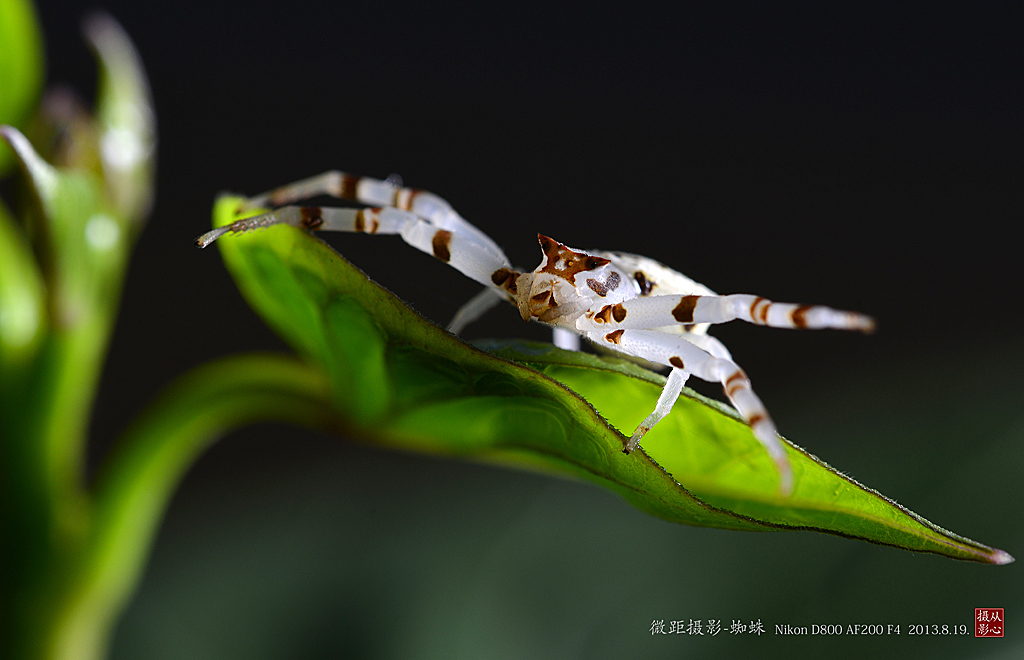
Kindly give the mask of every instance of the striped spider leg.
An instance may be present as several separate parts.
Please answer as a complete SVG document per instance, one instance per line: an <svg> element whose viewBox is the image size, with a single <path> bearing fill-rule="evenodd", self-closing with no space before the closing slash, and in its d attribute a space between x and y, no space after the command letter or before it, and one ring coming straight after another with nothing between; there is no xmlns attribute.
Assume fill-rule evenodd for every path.
<svg viewBox="0 0 1024 660"><path fill-rule="evenodd" d="M864 315L817 306L775 303L758 296L739 295L723 296L654 261L637 255L609 252L583 252L541 235L540 241L545 260L534 272L519 276L517 286L521 312L526 300L532 318L562 329L575 331L592 342L632 357L672 368L654 411L639 425L623 450L628 453L637 447L642 437L670 411L691 373L704 380L721 383L729 400L750 426L775 463L783 494L792 491L792 472L769 412L754 392L746 373L734 362L723 344L705 333L709 325L736 319L777 327L794 327L855 329L870 332L875 322Z"/></svg>
<svg viewBox="0 0 1024 660"><path fill-rule="evenodd" d="M761 325L791 328L833 328L872 331L875 322L864 315L817 306L776 303L759 296L741 294L720 296L683 275L646 257L616 252L587 252L571 248L538 234L544 260L532 273L513 269L504 253L488 236L459 216L445 200L428 192L402 187L394 183L332 171L273 190L249 200L247 207L279 206L273 210L208 232L195 241L202 248L226 234L244 232L276 224L287 224L312 230L397 234L411 245L442 260L487 288L458 310L449 327L455 333L504 298L517 307L524 320L534 320L554 328L557 339L570 333L585 337L594 344L635 359L669 367L669 376L653 412L637 427L623 450L627 454L636 448L644 435L669 413L690 374L722 385L726 395L772 458L780 478L780 491L788 494L792 487L792 472L774 424L747 377L720 341L706 334L709 325L738 319ZM323 194L371 205L359 209L280 205Z"/></svg>
<svg viewBox="0 0 1024 660"><path fill-rule="evenodd" d="M426 191L403 187L391 181L355 176L337 171L331 171L269 191L248 199L243 208L278 207L266 213L243 219L207 232L196 240L196 245L202 249L225 234L242 233L278 224L285 224L311 230L400 235L407 243L447 263L469 277L489 287L486 296L477 295L453 320L463 325L480 316L507 295L492 275L498 272L512 274L509 260L491 238L465 220L443 199ZM317 206L291 206L287 204L318 195L327 195L368 205L364 208L341 208Z"/></svg>

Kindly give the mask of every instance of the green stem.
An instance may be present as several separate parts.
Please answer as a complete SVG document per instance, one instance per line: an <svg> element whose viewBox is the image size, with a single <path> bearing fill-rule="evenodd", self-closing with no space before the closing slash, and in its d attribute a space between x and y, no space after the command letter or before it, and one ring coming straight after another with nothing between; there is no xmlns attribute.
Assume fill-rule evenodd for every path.
<svg viewBox="0 0 1024 660"><path fill-rule="evenodd" d="M258 421L283 421L320 428L338 427L338 422L330 407L327 381L322 373L291 357L248 355L224 359L195 369L178 380L129 428L101 471L95 489L90 533L83 553L73 566L57 603L35 638L34 651L26 657L41 657L50 660L91 660L103 657L112 627L139 580L158 525L177 484L206 447L229 430Z"/></svg>

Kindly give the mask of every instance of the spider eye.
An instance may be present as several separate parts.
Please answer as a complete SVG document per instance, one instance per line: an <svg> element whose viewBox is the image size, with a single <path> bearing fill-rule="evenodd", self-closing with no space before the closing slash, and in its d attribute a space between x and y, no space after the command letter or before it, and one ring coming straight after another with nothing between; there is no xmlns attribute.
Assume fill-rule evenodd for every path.
<svg viewBox="0 0 1024 660"><path fill-rule="evenodd" d="M591 257L586 260L586 266L588 270L592 270L598 268L602 263L595 258Z"/></svg>

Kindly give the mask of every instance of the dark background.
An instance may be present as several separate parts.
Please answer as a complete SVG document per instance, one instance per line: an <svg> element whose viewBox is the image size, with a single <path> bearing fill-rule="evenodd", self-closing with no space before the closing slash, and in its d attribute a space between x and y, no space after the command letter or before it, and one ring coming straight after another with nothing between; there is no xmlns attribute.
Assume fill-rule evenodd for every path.
<svg viewBox="0 0 1024 660"><path fill-rule="evenodd" d="M105 3L135 41L150 75L159 123L159 176L155 211L135 253L93 423L94 467L127 422L172 378L207 360L237 351L284 348L245 305L214 251L196 251L191 240L209 227L210 204L218 191L256 192L332 168L382 178L395 171L411 186L434 190L497 240L517 265L536 265L538 230L575 246L643 252L718 290L860 310L879 319L875 336L788 332L737 324L716 331L748 372L784 434L844 471L945 527L1020 555L1024 552L1019 481L1024 455L1019 225L1024 216L1023 39L1019 12L932 3L917 11L881 4L802 8L498 5L433 6L392 3L141 3L124 1ZM117 631L114 658L561 657L733 657L793 652L857 658L866 653L1008 658L1024 652L1020 568L973 565L810 533L743 534L668 525L593 487L490 467L387 452L276 426L233 432L198 462L174 499L142 586ZM393 237L335 236L331 244L429 318L443 324L477 286ZM77 27L92 3L51 0L38 6L47 42L50 78L91 94L96 70ZM909 624L972 624L973 607L1008 607L1006 640L909 636ZM763 620L769 635L650 636L655 620ZM780 625L899 623L899 638L791 638L772 634ZM468 336L547 337L504 307L467 331Z"/></svg>

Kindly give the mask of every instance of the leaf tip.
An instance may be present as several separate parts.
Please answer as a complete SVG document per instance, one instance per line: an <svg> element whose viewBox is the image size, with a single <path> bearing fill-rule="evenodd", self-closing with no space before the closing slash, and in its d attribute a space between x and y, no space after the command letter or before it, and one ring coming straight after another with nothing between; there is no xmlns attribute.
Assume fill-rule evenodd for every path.
<svg viewBox="0 0 1024 660"><path fill-rule="evenodd" d="M0 136L12 149L34 185L42 200L47 201L52 197L56 184L56 170L44 160L35 150L27 138L16 128L12 126L5 125L0 127Z"/></svg>
<svg viewBox="0 0 1024 660"><path fill-rule="evenodd" d="M995 549L989 557L991 562L996 565L1006 565L1015 562L1015 558L1011 555L1003 550Z"/></svg>
<svg viewBox="0 0 1024 660"><path fill-rule="evenodd" d="M141 221L151 209L153 193L153 171L156 148L156 122L151 93L140 55L122 26L111 15L96 11L83 22L84 37L97 56L101 74L97 106L97 124L100 131L100 154L105 176L117 207L130 221Z"/></svg>

